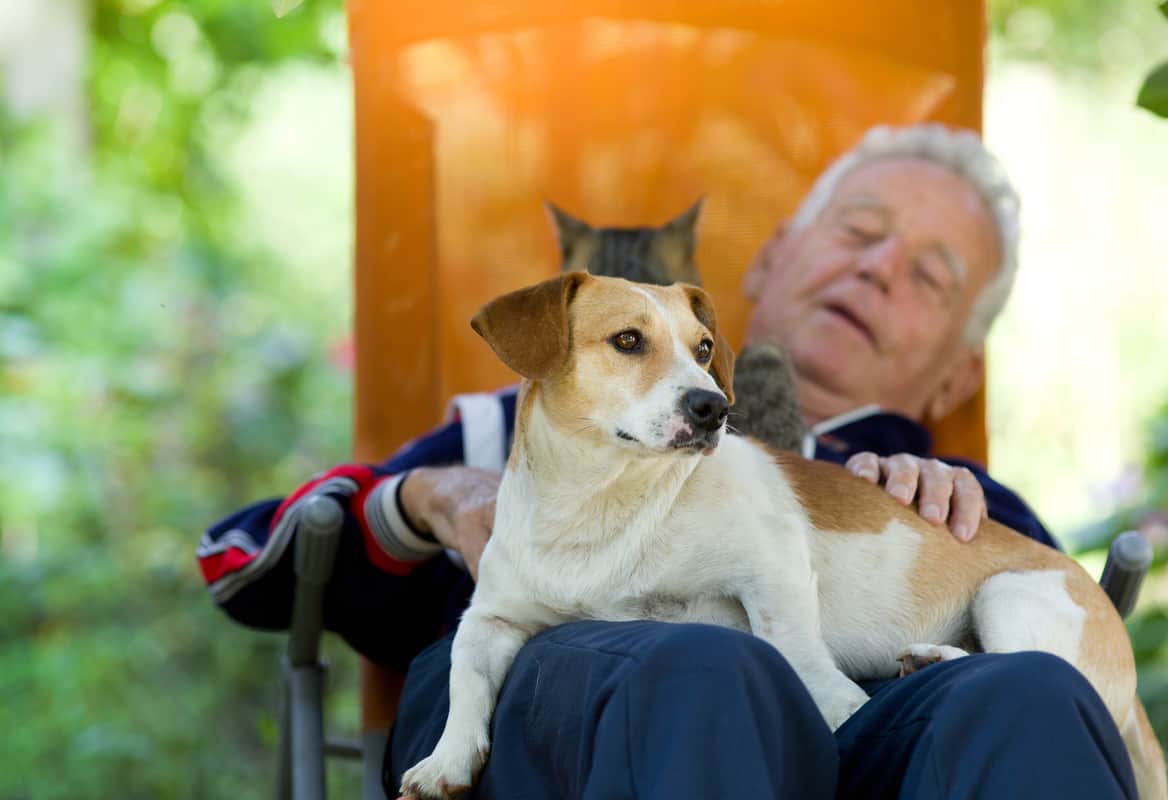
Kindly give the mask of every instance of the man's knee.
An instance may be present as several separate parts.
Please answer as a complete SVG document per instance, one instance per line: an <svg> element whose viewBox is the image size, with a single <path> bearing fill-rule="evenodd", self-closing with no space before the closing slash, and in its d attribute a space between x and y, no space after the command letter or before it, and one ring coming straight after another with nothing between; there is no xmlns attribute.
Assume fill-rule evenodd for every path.
<svg viewBox="0 0 1168 800"><path fill-rule="evenodd" d="M978 655L950 662L954 669L930 714L932 731L942 751L957 759L967 757L969 739L975 738L986 745L987 754L996 746L1034 750L1036 760L1054 753L1077 748L1082 752L1109 752L1121 746L1118 732L1102 700L1084 676L1069 662L1050 653L1028 651L1005 654Z"/></svg>
<svg viewBox="0 0 1168 800"><path fill-rule="evenodd" d="M978 669L969 675L962 689L966 698L978 698L977 702L992 708L999 714L1006 713L1022 720L1032 719L1040 723L1048 716L1046 712L1071 703L1102 706L1102 701L1082 673L1067 661L1053 654L1035 651L1026 651L1006 654L993 654L990 658L981 657Z"/></svg>
<svg viewBox="0 0 1168 800"><path fill-rule="evenodd" d="M694 780L706 789L704 796L718 794L708 781L726 769L742 772L729 785L752 788L731 795L759 797L831 797L835 790L838 754L835 738L798 676L776 649L756 636L730 629L696 624L674 624L655 635L635 660L614 696L624 699L623 725L647 734L643 741L633 744L633 756L650 764L678 769L678 762L696 758L714 762L698 770Z"/></svg>
<svg viewBox="0 0 1168 800"><path fill-rule="evenodd" d="M703 624L662 624L635 659L647 667L671 669L685 668L719 672L738 673L747 668L756 668L781 676L794 673L780 653L772 646L751 634L728 628Z"/></svg>
<svg viewBox="0 0 1168 800"><path fill-rule="evenodd" d="M634 683L640 680L655 681L665 678L676 684L691 682L702 687L704 695L713 696L730 691L744 690L758 702L780 707L788 711L799 710L812 717L819 715L804 684L780 653L772 646L756 636L729 628L700 624L668 624L658 631L636 656L630 679Z"/></svg>

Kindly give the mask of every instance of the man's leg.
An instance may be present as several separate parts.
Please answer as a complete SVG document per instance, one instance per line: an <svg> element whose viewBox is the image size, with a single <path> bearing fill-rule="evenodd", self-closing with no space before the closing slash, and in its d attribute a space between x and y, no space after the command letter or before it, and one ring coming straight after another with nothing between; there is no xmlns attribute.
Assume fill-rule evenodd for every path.
<svg viewBox="0 0 1168 800"><path fill-rule="evenodd" d="M1099 697L1082 675L1064 660L1045 653L978 654L929 666L904 679L884 682L875 689L874 697L836 732L840 750L840 797L849 800L878 800L882 798L966 800L1023 798L1027 800L1136 798L1133 774L1118 731Z"/></svg>
<svg viewBox="0 0 1168 800"><path fill-rule="evenodd" d="M501 691L492 727L492 750L475 796L486 798L680 798L685 797L834 798L838 755L833 737L796 675L772 647L752 636L719 627L646 622L611 623L585 622L558 627L533 638L520 652ZM411 668L387 756L385 779L387 791L396 790L401 773L429 753L441 733L447 714L450 640L445 639L421 654Z"/></svg>

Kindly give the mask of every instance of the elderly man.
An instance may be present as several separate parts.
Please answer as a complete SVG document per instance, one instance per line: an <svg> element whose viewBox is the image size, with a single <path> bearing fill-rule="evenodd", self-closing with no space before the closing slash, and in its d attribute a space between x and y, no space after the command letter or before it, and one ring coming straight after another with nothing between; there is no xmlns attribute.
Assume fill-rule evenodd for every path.
<svg viewBox="0 0 1168 800"><path fill-rule="evenodd" d="M772 647L744 633L699 625L586 622L557 627L532 639L520 653L503 687L493 723L493 750L477 791L481 797L978 797L1136 797L1130 768L1116 728L1086 680L1062 660L1042 654L977 655L928 667L904 679L866 684L872 699L833 735L792 670ZM810 456L845 463L959 538L971 538L983 512L1051 546L1051 539L1029 508L975 465L926 460L931 442L921 422L942 416L972 394L983 381L982 340L1014 281L1017 235L1017 197L976 136L932 126L874 130L820 178L793 219L764 244L746 275L744 290L754 304L746 343L772 341L790 354L800 406L811 429L803 450ZM252 505L207 531L199 555L212 592L229 613L248 624L279 626L287 619L288 546L301 498L328 491L348 504L347 536L331 591L328 623L362 652L394 667L412 663L386 762L385 788L395 790L400 773L431 751L446 718L450 636L422 649L455 624L472 584L442 551L457 551L472 575L491 530L498 472L461 464L499 465L510 438L514 391L462 400L454 422L415 442L379 467L349 466L332 469L285 500Z"/></svg>

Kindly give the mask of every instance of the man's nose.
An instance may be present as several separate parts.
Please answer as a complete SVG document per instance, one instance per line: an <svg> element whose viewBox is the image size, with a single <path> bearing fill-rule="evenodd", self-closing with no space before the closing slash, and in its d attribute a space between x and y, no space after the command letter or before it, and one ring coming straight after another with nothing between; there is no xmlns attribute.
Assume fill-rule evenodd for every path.
<svg viewBox="0 0 1168 800"><path fill-rule="evenodd" d="M906 250L898 236L891 235L867 247L860 255L857 264L859 277L873 285L883 293L887 294L903 264Z"/></svg>

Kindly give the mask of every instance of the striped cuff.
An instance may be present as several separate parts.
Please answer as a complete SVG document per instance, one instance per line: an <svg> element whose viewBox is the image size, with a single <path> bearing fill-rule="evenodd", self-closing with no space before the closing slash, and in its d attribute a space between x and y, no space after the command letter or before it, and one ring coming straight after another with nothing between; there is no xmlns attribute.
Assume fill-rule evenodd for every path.
<svg viewBox="0 0 1168 800"><path fill-rule="evenodd" d="M381 481L369 492L365 500L363 511L370 532L382 550L392 558L404 562L418 562L426 560L441 552L444 548L433 537L417 530L411 525L403 512L400 502L400 484L410 472L405 472Z"/></svg>

